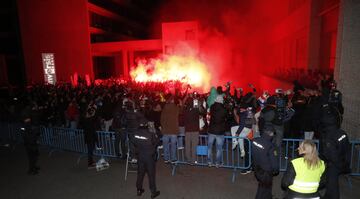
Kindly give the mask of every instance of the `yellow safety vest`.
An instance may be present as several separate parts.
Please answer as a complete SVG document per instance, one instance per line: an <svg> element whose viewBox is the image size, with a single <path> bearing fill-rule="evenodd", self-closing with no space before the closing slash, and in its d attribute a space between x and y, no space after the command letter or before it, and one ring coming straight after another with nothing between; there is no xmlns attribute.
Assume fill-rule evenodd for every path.
<svg viewBox="0 0 360 199"><path fill-rule="evenodd" d="M323 161L321 160L320 166L316 168L309 169L304 160L304 158L300 157L302 158L298 158L291 161L294 167L296 174L293 184L289 186L289 189L299 193L316 193L319 186L320 179L325 169L325 166Z"/></svg>

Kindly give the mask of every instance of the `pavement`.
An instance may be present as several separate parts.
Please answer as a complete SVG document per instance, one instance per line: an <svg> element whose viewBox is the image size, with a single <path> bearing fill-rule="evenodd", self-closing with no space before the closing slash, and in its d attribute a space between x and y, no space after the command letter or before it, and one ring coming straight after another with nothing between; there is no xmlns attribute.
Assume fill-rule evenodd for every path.
<svg viewBox="0 0 360 199"><path fill-rule="evenodd" d="M124 180L125 170L125 160L110 159L110 167L106 170L98 172L94 169L88 170L86 157L81 160L79 165L76 164L79 154L61 151L56 151L49 157L49 151L43 147L40 151L39 164L41 168L39 175L31 176L27 174L27 160L25 149L21 146L17 146L14 150L4 147L0 147L0 199L134 199L150 198L147 177L144 181L145 193L140 197L136 196L136 173L129 173L127 181ZM249 199L255 198L257 183L252 173L246 175L242 175L238 172L234 183L231 182L232 170L221 168L212 168L197 166L191 166L183 165L177 168L175 177L171 175L171 166L165 164L160 160L157 164L157 186L161 193L158 199L230 199L234 198ZM345 177L340 177L341 199L360 199L360 177L352 177L352 188L350 188ZM281 174L274 178L273 194L273 198L282 198L283 193L280 188Z"/></svg>

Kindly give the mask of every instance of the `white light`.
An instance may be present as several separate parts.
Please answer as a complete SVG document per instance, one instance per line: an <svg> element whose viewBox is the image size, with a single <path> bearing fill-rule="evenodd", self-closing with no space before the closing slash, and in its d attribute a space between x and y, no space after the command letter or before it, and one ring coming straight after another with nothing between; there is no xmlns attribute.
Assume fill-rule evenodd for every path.
<svg viewBox="0 0 360 199"><path fill-rule="evenodd" d="M44 72L44 77L45 83L52 84L56 84L56 74L55 65L54 54L52 53L42 53L42 57Z"/></svg>

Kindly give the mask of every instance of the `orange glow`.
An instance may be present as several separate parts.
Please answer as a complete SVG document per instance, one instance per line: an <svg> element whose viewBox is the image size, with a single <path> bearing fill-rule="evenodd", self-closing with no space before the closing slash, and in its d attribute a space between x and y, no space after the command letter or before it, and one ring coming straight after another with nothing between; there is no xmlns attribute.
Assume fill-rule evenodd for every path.
<svg viewBox="0 0 360 199"><path fill-rule="evenodd" d="M206 65L194 56L182 56L173 55L169 56L165 56L157 59L143 60L138 61L137 66L130 71L131 78L137 82L155 82L178 81L190 85L197 90L207 91L210 87L211 76L208 70Z"/></svg>

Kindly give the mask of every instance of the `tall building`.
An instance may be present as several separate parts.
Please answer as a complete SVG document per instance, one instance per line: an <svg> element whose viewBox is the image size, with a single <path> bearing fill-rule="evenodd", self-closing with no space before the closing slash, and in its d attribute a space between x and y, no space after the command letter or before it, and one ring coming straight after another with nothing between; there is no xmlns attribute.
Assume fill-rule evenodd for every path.
<svg viewBox="0 0 360 199"><path fill-rule="evenodd" d="M22 52L20 36L18 21L16 1L8 0L2 0L0 3L0 86L15 85L19 86L23 85L25 78L24 64L22 62Z"/></svg>
<svg viewBox="0 0 360 199"><path fill-rule="evenodd" d="M336 47L339 11L339 0L290 0L288 1L282 1L284 8L280 17L272 23L269 29L269 34L267 38L266 47L268 53L264 55L264 64L267 68L267 74L276 73L290 69L301 69L305 71L309 70L318 71L322 73L332 74L334 70L336 54Z"/></svg>
<svg viewBox="0 0 360 199"><path fill-rule="evenodd" d="M27 83L36 82L43 82L47 75L50 77L52 72L56 72L57 81L70 81L70 76L76 73L81 76L89 75L92 78L105 78L122 74L117 72L114 63L113 54L97 52L92 52L93 44L118 41L146 39L149 35L147 27L149 26L151 17L147 16L151 13L151 6L146 13L141 5L148 5L144 1L140 0L129 1L109 0L78 0L74 1L66 0L51 0L47 1L35 0L30 1L26 0L17 0L22 42L26 72L26 77ZM47 63L53 63L55 70L50 70L53 66ZM51 68L46 70L47 66Z"/></svg>

